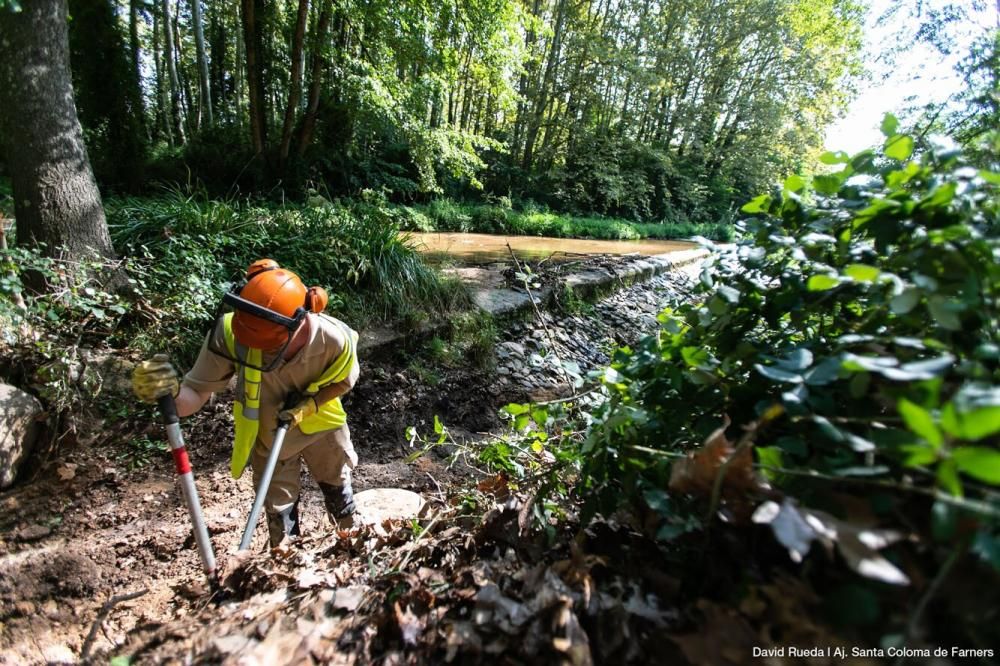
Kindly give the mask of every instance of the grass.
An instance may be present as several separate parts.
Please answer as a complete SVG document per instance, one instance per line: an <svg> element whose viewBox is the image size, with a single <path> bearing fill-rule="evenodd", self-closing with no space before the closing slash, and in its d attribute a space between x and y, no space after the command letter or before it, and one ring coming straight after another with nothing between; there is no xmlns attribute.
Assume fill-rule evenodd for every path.
<svg viewBox="0 0 1000 666"><path fill-rule="evenodd" d="M521 211L498 205L461 203L447 199L438 199L424 205L398 207L397 217L403 229L415 231L498 233L569 238L589 238L611 240L666 239L684 239L701 236L714 240L727 242L733 239L732 225L726 222L706 223L680 222L642 223L619 219L588 216L577 216L529 209Z"/></svg>
<svg viewBox="0 0 1000 666"><path fill-rule="evenodd" d="M428 318L428 313L443 313L465 309L471 304L467 289L459 280L446 278L425 263L408 238L401 235L391 212L376 204L360 204L354 207L290 207L243 201L219 201L189 196L179 190L168 190L160 197L111 199L106 204L112 237L119 254L132 258L129 272L157 321L125 332L139 348L159 346L194 357L222 293L256 258L269 257L297 272L306 284L324 286L330 295L329 311L357 328L401 321L404 327Z"/></svg>

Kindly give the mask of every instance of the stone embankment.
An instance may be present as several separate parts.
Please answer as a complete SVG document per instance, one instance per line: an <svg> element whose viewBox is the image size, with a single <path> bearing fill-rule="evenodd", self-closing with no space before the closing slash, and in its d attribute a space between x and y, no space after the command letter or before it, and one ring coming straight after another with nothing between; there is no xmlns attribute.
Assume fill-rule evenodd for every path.
<svg viewBox="0 0 1000 666"><path fill-rule="evenodd" d="M497 349L497 372L499 387L513 393L524 392L534 399L544 399L569 392L569 381L579 383L590 371L603 368L610 363L610 355L619 346L629 344L654 331L658 325L656 316L662 309L686 298L699 269L697 262L673 268L650 279L634 283L592 303L578 303L571 314L558 309L544 310L528 319L513 323L503 330Z"/></svg>
<svg viewBox="0 0 1000 666"><path fill-rule="evenodd" d="M530 273L526 290L522 272L531 270L521 265L516 272L506 264L460 268L451 270L471 285L476 306L493 316L500 330L496 352L498 389L513 395L525 393L534 400L569 393L571 382L579 384L589 371L606 366L617 346L631 343L656 329L656 316L663 308L684 298L709 252L696 248L650 257L628 256L594 256L575 262L573 270L557 266ZM368 359L395 350L411 333L389 330L365 331L359 348ZM439 321L416 332L418 336L430 337L447 324Z"/></svg>

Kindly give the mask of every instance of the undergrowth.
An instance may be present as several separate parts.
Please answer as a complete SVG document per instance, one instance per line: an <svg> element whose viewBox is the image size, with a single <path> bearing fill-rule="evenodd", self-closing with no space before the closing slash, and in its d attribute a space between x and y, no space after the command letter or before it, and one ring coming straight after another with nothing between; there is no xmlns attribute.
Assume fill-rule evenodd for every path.
<svg viewBox="0 0 1000 666"><path fill-rule="evenodd" d="M733 237L733 225L727 221L706 223L680 222L642 223L612 218L576 216L539 210L529 207L516 211L507 200L499 204L467 204L448 199L436 199L427 204L399 208L397 214L403 228L411 231L466 232L612 240L665 239L688 239L699 236L728 243Z"/></svg>

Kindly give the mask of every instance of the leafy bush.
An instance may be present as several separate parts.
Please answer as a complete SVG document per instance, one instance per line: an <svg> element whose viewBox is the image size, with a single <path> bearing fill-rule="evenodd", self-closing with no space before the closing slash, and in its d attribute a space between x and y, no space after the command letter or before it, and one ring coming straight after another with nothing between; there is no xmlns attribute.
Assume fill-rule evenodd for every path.
<svg viewBox="0 0 1000 666"><path fill-rule="evenodd" d="M757 197L742 209L753 216L742 224L743 240L731 250L718 251L703 271L695 303L662 313L660 333L616 354L602 381L611 398L595 415L595 424L580 451L588 512L608 511L627 502L659 513L659 536L667 541L695 528L722 506L732 518L748 517L739 504L776 496L750 477L761 473L789 499L754 515L762 523L781 515L786 532L775 522L776 536L798 558L787 525L807 525L806 514L818 507L844 517L862 501L869 516L920 535L914 551L934 568L949 554L971 549L999 568L1000 464L1000 240L997 235L999 173L967 166L955 145L941 140L915 160L911 137L896 134L894 119L887 117L884 149L854 155L826 153L822 160L840 170L810 178L791 176L781 190ZM907 576L872 550L859 560L844 556L861 574L900 584Z"/></svg>

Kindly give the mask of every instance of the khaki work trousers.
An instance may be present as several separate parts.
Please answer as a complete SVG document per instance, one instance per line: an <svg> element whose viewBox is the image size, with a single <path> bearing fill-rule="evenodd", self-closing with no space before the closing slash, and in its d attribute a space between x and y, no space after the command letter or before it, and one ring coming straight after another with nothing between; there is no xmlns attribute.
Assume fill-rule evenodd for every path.
<svg viewBox="0 0 1000 666"><path fill-rule="evenodd" d="M299 450L282 451L267 492L264 507L267 514L274 514L291 509L298 501L300 490L301 464L300 459L305 461L310 473L317 482L337 486L349 484L351 480L351 471L357 464L358 458L351 441L349 428L346 424L340 428L333 430L318 440L306 445ZM258 441L253 450L250 463L252 468L255 489L265 468L270 447L265 447Z"/></svg>

